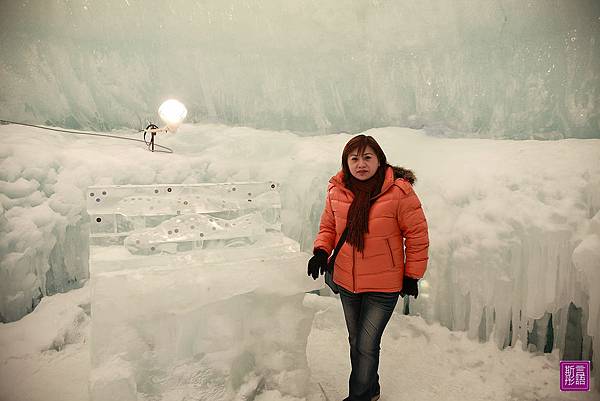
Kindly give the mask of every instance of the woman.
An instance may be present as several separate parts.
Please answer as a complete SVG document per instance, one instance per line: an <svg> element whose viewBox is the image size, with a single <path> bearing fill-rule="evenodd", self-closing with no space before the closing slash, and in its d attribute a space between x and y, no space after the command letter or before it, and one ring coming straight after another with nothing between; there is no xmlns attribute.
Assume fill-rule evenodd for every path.
<svg viewBox="0 0 600 401"><path fill-rule="evenodd" d="M415 180L414 174L409 170L389 165L382 149L372 136L358 135L347 143L342 154L342 170L330 179L327 192L325 208L321 216L319 232L314 242L313 256L308 263L308 275L315 279L326 271L328 259L347 225L348 229L346 241L336 256L333 280L340 288L340 295L349 336L351 365L352 369L349 381L349 396L343 401L373 401L379 399L380 391L378 371L380 343L383 332L391 316L399 296L412 295L416 298L418 294L417 282L425 274L428 258L428 227L420 202L412 187Z"/></svg>

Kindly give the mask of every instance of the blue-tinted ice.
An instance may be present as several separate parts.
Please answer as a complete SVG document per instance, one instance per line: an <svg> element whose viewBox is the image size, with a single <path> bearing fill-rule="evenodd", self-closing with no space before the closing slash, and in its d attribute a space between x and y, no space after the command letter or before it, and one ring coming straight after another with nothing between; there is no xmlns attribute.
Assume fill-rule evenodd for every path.
<svg viewBox="0 0 600 401"><path fill-rule="evenodd" d="M181 185L139 185L90 187L88 191L88 213L90 217L90 267L93 288L92 305L92 373L90 391L93 400L223 400L244 399L268 390L277 390L284 396L307 397L312 390L306 358L306 344L314 312L302 305L304 293L319 288L323 283L307 278L305 272L308 255L299 251L299 245L281 233L279 185L273 182L259 183Z"/></svg>

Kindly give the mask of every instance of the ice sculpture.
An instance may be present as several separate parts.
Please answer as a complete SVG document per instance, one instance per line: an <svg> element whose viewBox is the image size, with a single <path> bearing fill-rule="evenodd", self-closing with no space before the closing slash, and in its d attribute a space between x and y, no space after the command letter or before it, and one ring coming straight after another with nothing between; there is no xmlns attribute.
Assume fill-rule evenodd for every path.
<svg viewBox="0 0 600 401"><path fill-rule="evenodd" d="M88 188L87 206L92 222L90 238L93 244L119 243L129 236L128 249L139 248L133 245L143 238L152 239L157 243L161 242L179 243L192 241L196 242L242 236L256 236L272 230L279 231L281 227L280 216L281 206L278 193L279 184L270 182L263 184L246 183L236 184L168 185L123 185L104 187L92 187Z"/></svg>
<svg viewBox="0 0 600 401"><path fill-rule="evenodd" d="M302 305L303 294L322 285L305 277L305 266L309 255L300 252L298 243L282 235L280 228L280 203L277 182L261 183L178 185L135 185L96 187L88 188L88 212L91 218L90 247L90 269L92 280L92 368L90 389L92 401L115 400L223 400L242 399L268 391L278 390L282 396L305 397L319 390L311 385L305 350L314 312Z"/></svg>
<svg viewBox="0 0 600 401"><path fill-rule="evenodd" d="M216 240L220 239L224 241L225 246L237 246L252 243L254 238L265 233L263 219L259 213L244 215L234 220L229 220L193 214L174 217L161 223L154 228L135 231L125 238L124 245L130 252L144 254L166 252L173 253L185 246L192 248L197 247L203 248L205 241Z"/></svg>

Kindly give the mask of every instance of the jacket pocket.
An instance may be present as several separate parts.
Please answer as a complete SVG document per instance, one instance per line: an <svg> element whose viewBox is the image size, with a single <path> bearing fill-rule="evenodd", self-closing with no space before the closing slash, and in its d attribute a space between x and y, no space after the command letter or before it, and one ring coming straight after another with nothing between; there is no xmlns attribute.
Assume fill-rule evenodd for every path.
<svg viewBox="0 0 600 401"><path fill-rule="evenodd" d="M386 238L386 242L389 252L392 262L392 266L394 267L396 266L395 263L393 254L389 241L390 240Z"/></svg>

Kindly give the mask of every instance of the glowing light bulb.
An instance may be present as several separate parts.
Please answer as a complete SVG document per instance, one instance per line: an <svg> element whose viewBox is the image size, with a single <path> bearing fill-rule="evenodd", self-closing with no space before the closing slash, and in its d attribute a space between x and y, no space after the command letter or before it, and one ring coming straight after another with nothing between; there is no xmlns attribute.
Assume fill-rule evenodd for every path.
<svg viewBox="0 0 600 401"><path fill-rule="evenodd" d="M162 120L167 124L167 129L172 132L176 132L178 127L185 118L187 114L187 110L185 106L180 102L174 99L169 99L162 103L158 110L159 115Z"/></svg>

